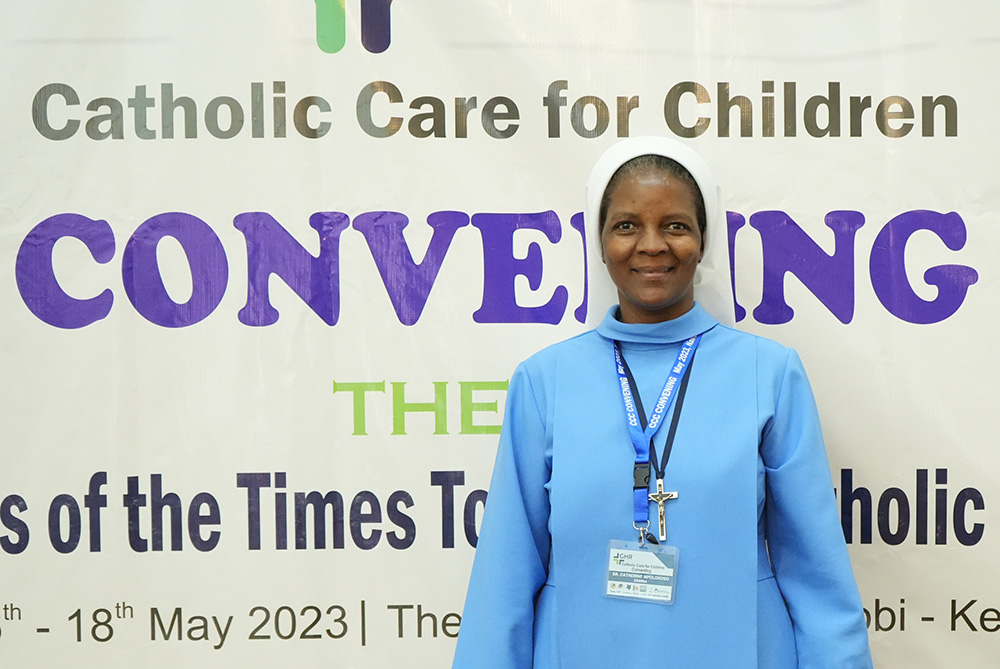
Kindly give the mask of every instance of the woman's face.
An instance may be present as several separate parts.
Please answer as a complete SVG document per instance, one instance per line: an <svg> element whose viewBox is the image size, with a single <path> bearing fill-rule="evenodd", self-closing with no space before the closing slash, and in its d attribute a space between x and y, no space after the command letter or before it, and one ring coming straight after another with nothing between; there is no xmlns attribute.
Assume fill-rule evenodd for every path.
<svg viewBox="0 0 1000 669"><path fill-rule="evenodd" d="M618 291L622 321L632 323L652 323L673 319L687 312L694 305L693 286L695 272L703 254L701 234L698 227L694 196L689 186L665 171L656 168L638 169L619 180L612 192L601 236L602 258Z"/></svg>

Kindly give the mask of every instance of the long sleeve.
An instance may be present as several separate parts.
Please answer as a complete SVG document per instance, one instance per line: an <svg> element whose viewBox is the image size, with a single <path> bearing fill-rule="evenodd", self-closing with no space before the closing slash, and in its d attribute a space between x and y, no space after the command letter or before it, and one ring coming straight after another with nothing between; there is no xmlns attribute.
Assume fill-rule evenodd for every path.
<svg viewBox="0 0 1000 669"><path fill-rule="evenodd" d="M539 406L526 365L522 364L513 375L508 391L504 422L462 620L453 667L504 667L523 669L532 666L535 598L546 581L550 549L548 484L551 470L551 439L546 428L546 406Z"/></svg>
<svg viewBox="0 0 1000 669"><path fill-rule="evenodd" d="M830 472L814 399L802 365L794 351L788 351L784 371L772 397L760 399L773 401L773 415L763 430L761 452L765 467L767 492L765 505L767 545L779 588L785 600L792 620L799 668L860 669L872 667L863 612L837 513Z"/></svg>

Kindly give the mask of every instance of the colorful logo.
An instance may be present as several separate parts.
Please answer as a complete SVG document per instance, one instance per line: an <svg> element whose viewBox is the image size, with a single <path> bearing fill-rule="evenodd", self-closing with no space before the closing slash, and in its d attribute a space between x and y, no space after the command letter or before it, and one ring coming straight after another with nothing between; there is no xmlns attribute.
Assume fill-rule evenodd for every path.
<svg viewBox="0 0 1000 669"><path fill-rule="evenodd" d="M365 49L372 53L382 53L389 47L391 39L390 26L390 7L393 0L360 0L361 18L361 41ZM317 43L321 50L327 53L337 53L344 47L346 39L346 13L345 0L314 0L316 7Z"/></svg>

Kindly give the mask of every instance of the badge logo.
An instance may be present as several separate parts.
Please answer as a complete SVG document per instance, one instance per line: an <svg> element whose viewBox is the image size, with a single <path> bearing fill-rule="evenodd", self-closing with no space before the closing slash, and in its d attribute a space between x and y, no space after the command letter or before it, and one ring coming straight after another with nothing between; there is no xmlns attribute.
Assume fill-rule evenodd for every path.
<svg viewBox="0 0 1000 669"><path fill-rule="evenodd" d="M382 53L389 47L391 39L390 22L390 7L393 0L360 0L361 26L361 43L369 53ZM314 0L316 8L317 44L324 53L337 53L344 47L346 40L346 0Z"/></svg>

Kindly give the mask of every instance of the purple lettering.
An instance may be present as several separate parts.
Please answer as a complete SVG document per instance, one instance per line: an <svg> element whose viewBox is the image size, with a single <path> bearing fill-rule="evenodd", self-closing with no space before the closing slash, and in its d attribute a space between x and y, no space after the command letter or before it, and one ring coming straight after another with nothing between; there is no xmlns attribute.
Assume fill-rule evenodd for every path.
<svg viewBox="0 0 1000 669"><path fill-rule="evenodd" d="M749 224L761 234L763 253L763 292L761 303L753 311L754 319L763 324L781 324L791 321L794 311L784 300L784 274L791 271L842 323L849 323L853 319L854 303L854 239L856 231L864 225L864 215L855 211L832 211L825 218L825 223L835 233L835 250L833 255L826 254L786 213L779 211L764 211L752 215Z"/></svg>
<svg viewBox="0 0 1000 669"><path fill-rule="evenodd" d="M480 230L483 240L484 262L484 290L482 306L473 314L473 320L478 323L518 323L531 322L557 324L564 314L568 299L568 290L563 286L558 286L547 303L536 307L525 307L517 304L515 292L515 280L519 275L527 278L531 291L537 291L541 283L542 273L542 257L539 245L533 241L529 246L525 258L516 258L513 253L513 236L517 230L526 228L542 231L553 244L561 239L561 229L559 219L553 211L527 214L475 214L472 218L472 225Z"/></svg>
<svg viewBox="0 0 1000 669"><path fill-rule="evenodd" d="M969 286L978 281L978 273L973 268L961 265L939 265L926 270L923 278L926 283L938 287L937 299L930 301L920 298L912 289L906 276L905 259L905 248L910 236L919 230L931 231L939 237L951 251L961 250L966 242L967 234L963 219L955 212L945 214L923 210L904 212L887 222L875 240L870 257L870 272L873 288L879 300L888 311L902 320L918 324L928 324L942 321L954 314L964 301Z"/></svg>
<svg viewBox="0 0 1000 669"><path fill-rule="evenodd" d="M587 242L584 216L582 212L578 212L571 217L570 225L581 235L583 255L583 297L581 303L573 313L578 322L585 323L588 311L589 286Z"/></svg>
<svg viewBox="0 0 1000 669"><path fill-rule="evenodd" d="M109 314L114 301L111 289L106 289L91 299L76 299L67 294L59 285L52 266L52 251L56 242L63 237L74 237L84 243L95 261L104 265L113 258L115 251L115 239L110 225L105 220L93 220L78 214L64 213L47 218L32 229L22 243L17 255L15 272L17 285L22 299L33 314L48 325L66 329L80 328L102 319Z"/></svg>
<svg viewBox="0 0 1000 669"><path fill-rule="evenodd" d="M319 233L320 245L319 255L313 258L269 213L251 212L235 216L234 226L245 235L248 261L247 302L238 315L240 322L252 326L266 326L277 322L279 315L269 302L269 278L273 273L279 277L328 325L335 325L339 317L340 300L339 289L339 250L340 234L349 224L348 215L338 212L317 212L310 217L309 225Z"/></svg>
<svg viewBox="0 0 1000 669"><path fill-rule="evenodd" d="M228 281L228 262L221 242L211 227L197 217L181 212L171 212L152 217L139 226L126 244L123 255L122 278L126 294L138 313L152 323L165 327L186 327L201 321L214 311L221 301ZM156 248L160 240L168 235L178 241L186 254L192 277L192 294L186 303L178 304L171 299L163 283L158 264Z"/></svg>
<svg viewBox="0 0 1000 669"><path fill-rule="evenodd" d="M402 233L410 220L402 213L383 211L362 213L353 220L353 227L364 235L398 318L403 325L414 325L419 319L445 256L456 231L469 223L469 216L463 212L451 211L442 211L429 214L427 221L434 231L423 260L420 264L416 264Z"/></svg>
<svg viewBox="0 0 1000 669"><path fill-rule="evenodd" d="M735 269L735 253L736 235L739 229L743 227L746 223L744 216L736 212L726 212L727 220L728 246L730 269L731 286L733 294L733 298L735 318L736 323L742 321L746 315L746 310L738 302L736 296Z"/></svg>

